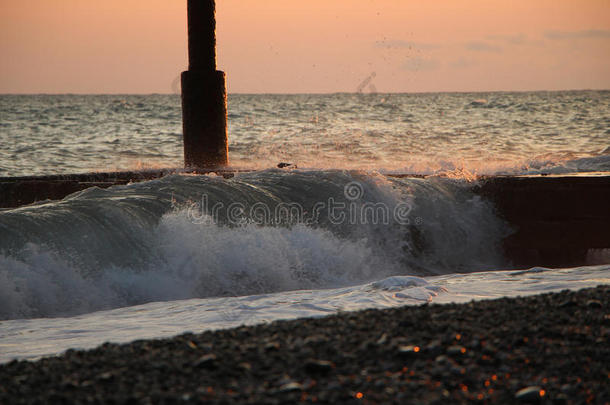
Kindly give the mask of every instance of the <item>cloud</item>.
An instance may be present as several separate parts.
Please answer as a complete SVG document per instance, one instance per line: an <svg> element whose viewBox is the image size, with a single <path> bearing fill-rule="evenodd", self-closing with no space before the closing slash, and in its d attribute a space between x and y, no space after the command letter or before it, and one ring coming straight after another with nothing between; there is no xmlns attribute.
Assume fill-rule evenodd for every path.
<svg viewBox="0 0 610 405"><path fill-rule="evenodd" d="M435 70L439 68L441 64L437 59L414 57L416 58L410 58L402 65L402 69L414 72L423 71L431 71Z"/></svg>
<svg viewBox="0 0 610 405"><path fill-rule="evenodd" d="M522 45L528 42L527 36L521 33L514 35L490 35L486 38L491 41L497 41L505 43L511 45Z"/></svg>
<svg viewBox="0 0 610 405"><path fill-rule="evenodd" d="M590 29L592 30L570 31L547 31L544 36L548 39L557 40L580 39L610 38L610 30L602 30Z"/></svg>
<svg viewBox="0 0 610 405"><path fill-rule="evenodd" d="M454 68L461 69L463 69L471 67L476 65L476 63L474 60L461 57L457 59L452 61L449 65Z"/></svg>
<svg viewBox="0 0 610 405"><path fill-rule="evenodd" d="M476 41L472 41L465 44L465 48L472 51L483 52L501 52L502 48L496 45L492 45L492 44L486 42Z"/></svg>
<svg viewBox="0 0 610 405"><path fill-rule="evenodd" d="M378 48L397 49L414 49L427 50L438 49L442 47L440 44L430 43L425 43L409 41L399 40L388 40L375 41L374 46Z"/></svg>

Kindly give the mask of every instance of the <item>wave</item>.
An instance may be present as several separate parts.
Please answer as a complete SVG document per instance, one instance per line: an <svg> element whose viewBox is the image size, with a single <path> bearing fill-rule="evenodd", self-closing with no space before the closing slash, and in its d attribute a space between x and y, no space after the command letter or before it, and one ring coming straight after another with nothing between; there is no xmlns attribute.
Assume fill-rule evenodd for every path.
<svg viewBox="0 0 610 405"><path fill-rule="evenodd" d="M0 212L0 319L9 319L71 315L149 302L203 297L248 295L290 290L332 288L377 280L394 275L427 275L486 270L506 266L499 249L500 241L510 230L494 213L493 206L471 193L469 184L463 180L441 179L392 179L379 174L339 171L268 170L260 172L240 174L230 179L214 176L171 175L158 180L103 189L93 188L72 195L61 201L43 203Z"/></svg>
<svg viewBox="0 0 610 405"><path fill-rule="evenodd" d="M468 179L473 179L479 176L508 175L535 175L558 174L590 173L597 172L610 172L610 147L598 153L590 153L583 156L571 152L542 154L525 159L486 159L482 161L466 161L462 159L450 160L440 160L428 161L424 159L382 169L379 171L388 174L407 174L431 176L456 176Z"/></svg>
<svg viewBox="0 0 610 405"><path fill-rule="evenodd" d="M526 160L522 164L496 170L493 174L529 175L532 174L562 174L577 173L600 172L610 172L610 154L607 149L591 156L575 157L573 153L540 155Z"/></svg>

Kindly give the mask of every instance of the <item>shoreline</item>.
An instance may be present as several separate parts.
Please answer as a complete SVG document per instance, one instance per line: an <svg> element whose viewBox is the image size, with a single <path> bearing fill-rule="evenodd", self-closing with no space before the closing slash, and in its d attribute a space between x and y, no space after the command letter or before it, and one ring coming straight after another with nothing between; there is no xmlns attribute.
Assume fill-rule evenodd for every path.
<svg viewBox="0 0 610 405"><path fill-rule="evenodd" d="M610 399L609 379L610 285L595 288L514 298L504 298L460 304L432 304L338 314L322 318L309 318L177 336L169 339L141 340L126 344L106 344L89 351L70 350L61 356L45 358L34 362L14 361L0 365L0 403L193 403L205 401L212 403L479 403L607 403Z"/></svg>

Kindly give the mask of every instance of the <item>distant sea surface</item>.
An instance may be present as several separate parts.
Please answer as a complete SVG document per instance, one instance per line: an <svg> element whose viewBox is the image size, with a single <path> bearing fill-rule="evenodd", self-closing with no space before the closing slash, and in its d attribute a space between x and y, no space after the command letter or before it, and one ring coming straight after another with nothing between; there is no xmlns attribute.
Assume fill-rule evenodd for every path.
<svg viewBox="0 0 610 405"><path fill-rule="evenodd" d="M386 94L274 95L229 95L228 105L230 158L233 166L259 169L272 167L281 162L289 162L305 168L363 169L427 174L458 169L480 174L507 173L610 170L610 91L570 91L565 92ZM181 166L183 157L180 97L175 95L0 95L0 176L16 176Z"/></svg>
<svg viewBox="0 0 610 405"><path fill-rule="evenodd" d="M101 189L94 186L58 201L43 201L14 209L0 209L0 362L58 354L69 348L90 348L106 341L119 342L307 316L321 316L343 311L437 302L460 302L610 284L610 265L514 270L502 251L502 240L515 230L496 214L494 205L471 191L477 174L508 174L610 171L610 91L580 91L546 93L262 95L230 95L229 100L230 159L233 167L260 169L226 178L215 175L172 174L159 179ZM154 168L182 167L180 98L176 95L124 96L39 96L0 96L0 177ZM610 251L589 251L590 263L609 263ZM424 178L387 176L395 172L438 175ZM279 162L294 163L298 168L277 169Z"/></svg>

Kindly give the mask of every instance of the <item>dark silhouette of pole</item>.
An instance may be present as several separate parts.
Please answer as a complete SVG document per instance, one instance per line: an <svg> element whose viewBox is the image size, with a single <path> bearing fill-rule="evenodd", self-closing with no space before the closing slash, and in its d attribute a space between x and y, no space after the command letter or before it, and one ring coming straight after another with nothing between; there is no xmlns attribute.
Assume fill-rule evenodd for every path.
<svg viewBox="0 0 610 405"><path fill-rule="evenodd" d="M184 150L185 166L189 168L209 168L228 165L227 118L227 98L225 73L216 69L215 0L188 0L188 42L189 64L188 71L183 72L181 77Z"/></svg>

